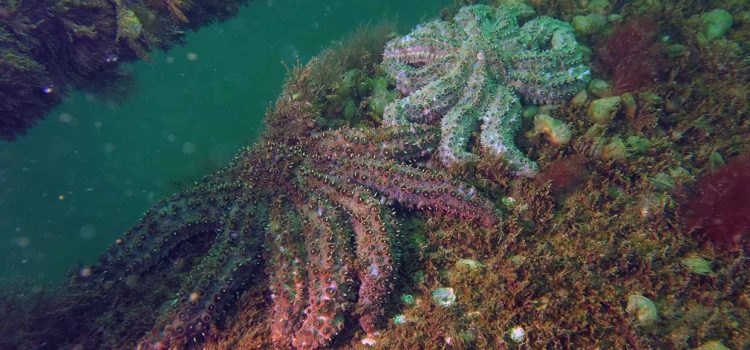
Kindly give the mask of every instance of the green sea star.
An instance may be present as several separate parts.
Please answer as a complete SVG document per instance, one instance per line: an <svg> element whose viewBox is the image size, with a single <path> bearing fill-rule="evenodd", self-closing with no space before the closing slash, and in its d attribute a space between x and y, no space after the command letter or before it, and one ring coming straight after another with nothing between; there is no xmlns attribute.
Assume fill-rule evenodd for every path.
<svg viewBox="0 0 750 350"><path fill-rule="evenodd" d="M480 143L489 153L503 157L516 173L527 175L536 173L536 164L530 160L515 146L513 138L521 123L521 107L519 95L534 103L553 103L573 95L583 86L590 73L588 68L582 64L582 57L570 24L547 17L537 17L519 27L518 21L531 15L534 11L526 5L512 4L495 8L484 5L467 6L460 9L452 22L437 20L419 26L408 35L392 40L385 49L383 66L388 73L396 79L397 88L405 97L387 106L383 118L385 124L396 125L415 123L441 123L442 139L439 148L439 159L446 165L464 162L476 157L467 151L472 133L481 120Z"/></svg>

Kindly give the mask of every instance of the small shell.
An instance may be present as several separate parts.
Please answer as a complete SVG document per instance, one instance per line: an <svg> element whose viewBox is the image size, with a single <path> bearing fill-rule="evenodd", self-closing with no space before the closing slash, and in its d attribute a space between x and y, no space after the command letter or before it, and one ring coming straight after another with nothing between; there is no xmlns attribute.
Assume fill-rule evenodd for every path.
<svg viewBox="0 0 750 350"><path fill-rule="evenodd" d="M449 307L455 304L456 300L456 296L454 292L453 288L440 288L433 290L431 294L433 302L440 306L445 307Z"/></svg>

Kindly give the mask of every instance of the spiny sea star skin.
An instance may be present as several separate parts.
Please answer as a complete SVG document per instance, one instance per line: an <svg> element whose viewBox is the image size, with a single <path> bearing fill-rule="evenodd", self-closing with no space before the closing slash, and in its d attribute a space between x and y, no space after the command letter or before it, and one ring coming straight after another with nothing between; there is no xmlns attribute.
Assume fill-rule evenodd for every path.
<svg viewBox="0 0 750 350"><path fill-rule="evenodd" d="M511 4L495 8L484 5L462 7L452 22L436 20L419 26L409 34L388 43L383 55L383 68L396 79L396 87L405 97L387 106L383 118L386 125L400 125L414 123L441 123L442 137L439 149L439 158L446 165L464 162L476 157L466 150L472 133L478 122L482 122L480 140L481 145L492 154L503 157L517 174L530 175L536 172L536 164L527 158L514 144L514 135L521 124L521 106L518 94L534 103L551 103L560 101L575 94L584 84L589 75L589 69L582 64L582 56L570 25L548 17L537 17L519 27L518 20L534 13L527 5Z"/></svg>
<svg viewBox="0 0 750 350"><path fill-rule="evenodd" d="M97 270L100 281L110 285L126 279L129 275L145 273L192 235L210 231L216 235L207 252L187 276L179 300L167 302L154 328L138 345L138 349L166 349L190 342L199 342L210 334L215 320L224 318L228 308L246 288L257 268L259 255L264 259L273 301L272 341L279 346L310 350L325 347L343 328L345 319L355 310L362 328L369 334L375 332L393 283L394 261L391 250L391 237L397 233L392 204L415 208L429 215L442 215L469 221L487 227L497 224L499 217L493 206L473 189L451 180L447 174L419 166L429 159L439 140L439 129L429 126L403 126L366 130L349 129L318 134L305 139L285 142L263 142L240 153L231 166L192 190L158 203L138 224L119 240Z"/></svg>

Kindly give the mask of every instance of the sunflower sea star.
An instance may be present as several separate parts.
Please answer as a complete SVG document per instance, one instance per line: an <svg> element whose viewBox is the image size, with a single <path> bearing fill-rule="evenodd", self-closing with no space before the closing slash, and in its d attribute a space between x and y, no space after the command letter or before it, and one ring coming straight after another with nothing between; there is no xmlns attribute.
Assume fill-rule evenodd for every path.
<svg viewBox="0 0 750 350"><path fill-rule="evenodd" d="M225 318L228 308L246 288L263 257L273 300L271 334L273 342L282 348L315 349L326 346L344 328L344 320L356 311L361 326L369 334L375 333L387 296L391 292L395 264L390 239L397 233L392 204L414 208L430 215L443 215L473 222L486 227L496 224L499 218L493 206L473 189L451 180L445 173L424 168L420 164L429 158L439 139L439 129L429 126L402 126L367 130L350 129L321 133L308 138L283 142L263 142L240 153L233 164L195 188L160 202L104 256L101 266L95 269L98 283L111 286L132 276L145 273L192 236L208 232L215 235L208 250L188 274L178 300L167 301L152 331L141 340L138 349L166 349L190 342L199 342L212 333L216 320Z"/></svg>
<svg viewBox="0 0 750 350"><path fill-rule="evenodd" d="M446 165L464 162L476 157L467 151L470 138L478 122L482 121L480 143L489 153L503 157L517 174L528 175L535 173L537 168L514 144L513 138L521 123L521 107L519 95L534 103L554 103L573 95L584 85L590 73L584 64L570 24L547 17L537 17L519 27L518 21L533 14L533 10L526 5L508 4L496 8L484 5L467 6L460 9L452 22L437 20L419 26L409 34L388 43L384 52L383 67L396 81L396 87L405 97L387 106L383 118L386 125L399 125L417 123L441 123L442 138L439 148L439 158Z"/></svg>

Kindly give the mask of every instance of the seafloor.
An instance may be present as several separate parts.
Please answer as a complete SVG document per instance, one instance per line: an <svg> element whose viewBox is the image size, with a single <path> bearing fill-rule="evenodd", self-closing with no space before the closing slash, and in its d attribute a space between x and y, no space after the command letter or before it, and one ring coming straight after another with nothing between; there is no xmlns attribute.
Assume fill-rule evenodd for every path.
<svg viewBox="0 0 750 350"><path fill-rule="evenodd" d="M371 205L385 206L398 231L385 243L392 252L393 275L377 303L377 335L360 319L373 311L344 304L334 337L320 348L442 349L750 349L750 101L750 4L745 1L683 1L679 2L583 0L577 1L530 1L538 16L549 16L571 23L592 76L575 96L550 106L523 102L523 121L514 143L540 168L535 176L518 176L512 167L482 150L476 130L469 143L469 151L482 157L446 168L431 160L429 174L415 188L443 187L438 180L450 177L472 188L498 212L499 224L471 220L482 205L468 200L440 215L400 197ZM379 66L385 44L395 35L387 25L357 32L342 44L329 48L308 64L292 69L283 93L266 117L267 129L258 144L242 151L233 166L167 202L175 212L190 212L188 231L184 240L165 249L171 231L138 241L149 246L144 253L118 242L99 266L79 268L69 283L32 298L3 294L0 349L88 349L145 347L144 334L156 332L157 344L170 348L263 349L287 346L312 347L278 340L277 304L268 288L289 268L315 276L310 264L295 265L283 254L316 239L305 235L269 240L269 232L292 231L307 213L303 207L331 222L330 240L362 250L356 224L337 232L340 215L322 196L342 177L360 179L343 168L304 183L318 188L284 187L283 176L302 177L328 166L332 159L316 158L317 141L336 137L315 135L351 127L375 130L381 126L384 106L399 98L393 79ZM172 320L169 302L202 304L203 294L186 289L195 282L205 290L228 288L236 300L204 323L189 323L189 340L165 331ZM240 209L250 217L267 217L256 222L241 216L219 224L237 228L226 241L197 233L213 230L214 208L227 207L238 188L256 190L251 185L216 185L232 175L243 181L248 173L273 179L274 189L262 188ZM133 228L136 236L142 228L171 229L170 214L161 211L160 203ZM239 245L251 266L222 268ZM391 177L409 172L373 155L372 163L392 165ZM340 204L361 188L342 185ZM449 21L465 2L444 10L440 17ZM327 252L345 255L349 250L334 246ZM266 162L283 164L277 168L258 170ZM361 276L350 281L353 288L367 279ZM417 135L414 139L430 143L430 138ZM387 183L380 193L391 193ZM300 198L319 202L297 203Z"/></svg>

